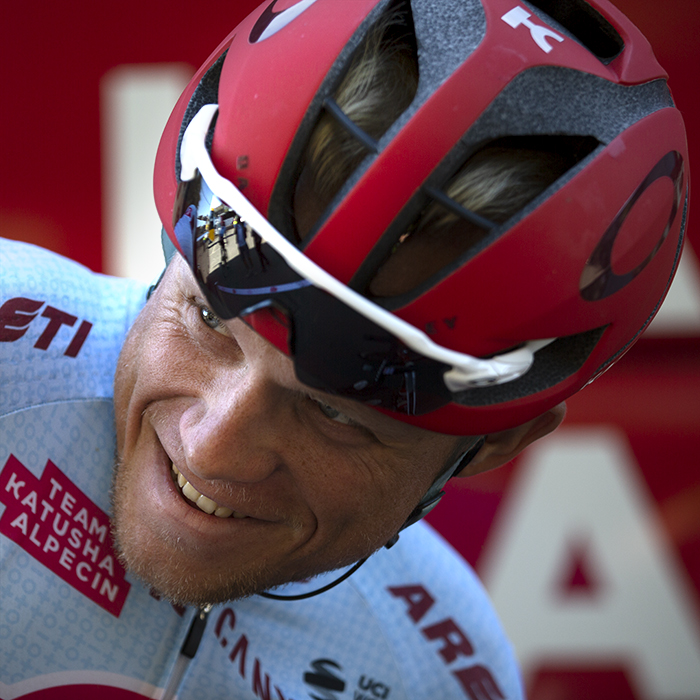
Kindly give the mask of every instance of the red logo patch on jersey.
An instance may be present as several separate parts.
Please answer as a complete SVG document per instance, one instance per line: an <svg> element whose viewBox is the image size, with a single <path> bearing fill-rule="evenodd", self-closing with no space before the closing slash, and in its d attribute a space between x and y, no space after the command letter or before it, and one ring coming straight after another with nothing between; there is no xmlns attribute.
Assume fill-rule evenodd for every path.
<svg viewBox="0 0 700 700"><path fill-rule="evenodd" d="M125 571L117 559L111 543L109 517L48 459L40 480L36 478L16 457L10 455L0 474L0 501L7 506L0 520L0 532L20 546L29 554L77 590L116 617L121 613L130 585L125 579Z"/></svg>

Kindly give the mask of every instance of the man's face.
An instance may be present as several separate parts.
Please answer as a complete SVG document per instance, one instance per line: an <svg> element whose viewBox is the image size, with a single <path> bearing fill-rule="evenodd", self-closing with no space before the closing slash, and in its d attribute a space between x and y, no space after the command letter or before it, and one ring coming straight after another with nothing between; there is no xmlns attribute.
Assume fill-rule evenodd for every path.
<svg viewBox="0 0 700 700"><path fill-rule="evenodd" d="M205 300L185 263L177 255L159 287L130 331L119 361L115 383L118 458L113 491L116 539L126 566L162 594L181 603L206 604L244 596L355 562L385 544L397 531L429 487L457 445L457 438L436 434L401 423L353 401L328 396L302 385L295 377L291 361L239 320L220 322L207 309ZM205 512L191 501L201 495L198 503L213 513ZM180 473L180 488L173 467Z"/></svg>

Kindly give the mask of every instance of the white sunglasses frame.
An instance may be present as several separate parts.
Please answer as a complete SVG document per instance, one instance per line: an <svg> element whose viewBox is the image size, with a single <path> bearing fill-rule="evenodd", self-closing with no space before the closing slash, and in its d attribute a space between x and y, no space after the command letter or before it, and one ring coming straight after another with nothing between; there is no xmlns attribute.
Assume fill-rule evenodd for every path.
<svg viewBox="0 0 700 700"><path fill-rule="evenodd" d="M359 294L321 268L273 227L235 185L217 172L205 145L206 136L218 108L218 104L208 104L203 106L189 124L183 135L180 153L181 170L180 177L182 181L191 181L198 171L214 195L234 211L285 259L288 265L304 278L401 340L407 346L421 355L452 367L442 375L447 389L452 392L507 383L523 376L532 367L535 352L553 342L554 338L529 341L516 350L486 359L479 358L442 347L431 340L424 332Z"/></svg>

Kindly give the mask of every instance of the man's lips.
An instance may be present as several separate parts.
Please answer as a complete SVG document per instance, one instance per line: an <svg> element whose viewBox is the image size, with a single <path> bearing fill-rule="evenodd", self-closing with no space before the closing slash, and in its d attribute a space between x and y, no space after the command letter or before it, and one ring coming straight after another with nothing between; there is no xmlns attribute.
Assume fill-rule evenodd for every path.
<svg viewBox="0 0 700 700"><path fill-rule="evenodd" d="M220 505L212 499L200 493L180 472L175 465L171 463L171 471L174 481L182 495L195 506L205 513L221 518L227 518L232 517L238 519L243 519L249 517L224 506Z"/></svg>

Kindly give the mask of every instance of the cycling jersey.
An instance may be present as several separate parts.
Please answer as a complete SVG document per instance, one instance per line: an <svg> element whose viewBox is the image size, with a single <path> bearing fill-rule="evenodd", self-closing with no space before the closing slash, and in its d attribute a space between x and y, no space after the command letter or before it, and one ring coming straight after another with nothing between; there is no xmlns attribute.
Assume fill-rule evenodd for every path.
<svg viewBox="0 0 700 700"><path fill-rule="evenodd" d="M119 350L131 324L147 297L144 284L98 275L70 261L33 246L0 240L0 525L2 574L0 584L0 697L38 700L160 698L167 687L185 699L345 700L464 698L487 700L523 697L514 655L486 595L471 569L429 526L419 523L406 530L393 548L380 550L346 581L319 596L292 602L253 597L213 607L192 659L194 644L185 644L201 611L178 608L160 600L123 570L113 550L109 533L110 487L115 448L112 384ZM338 576L337 572L283 588L282 593L295 594L323 586Z"/></svg>

